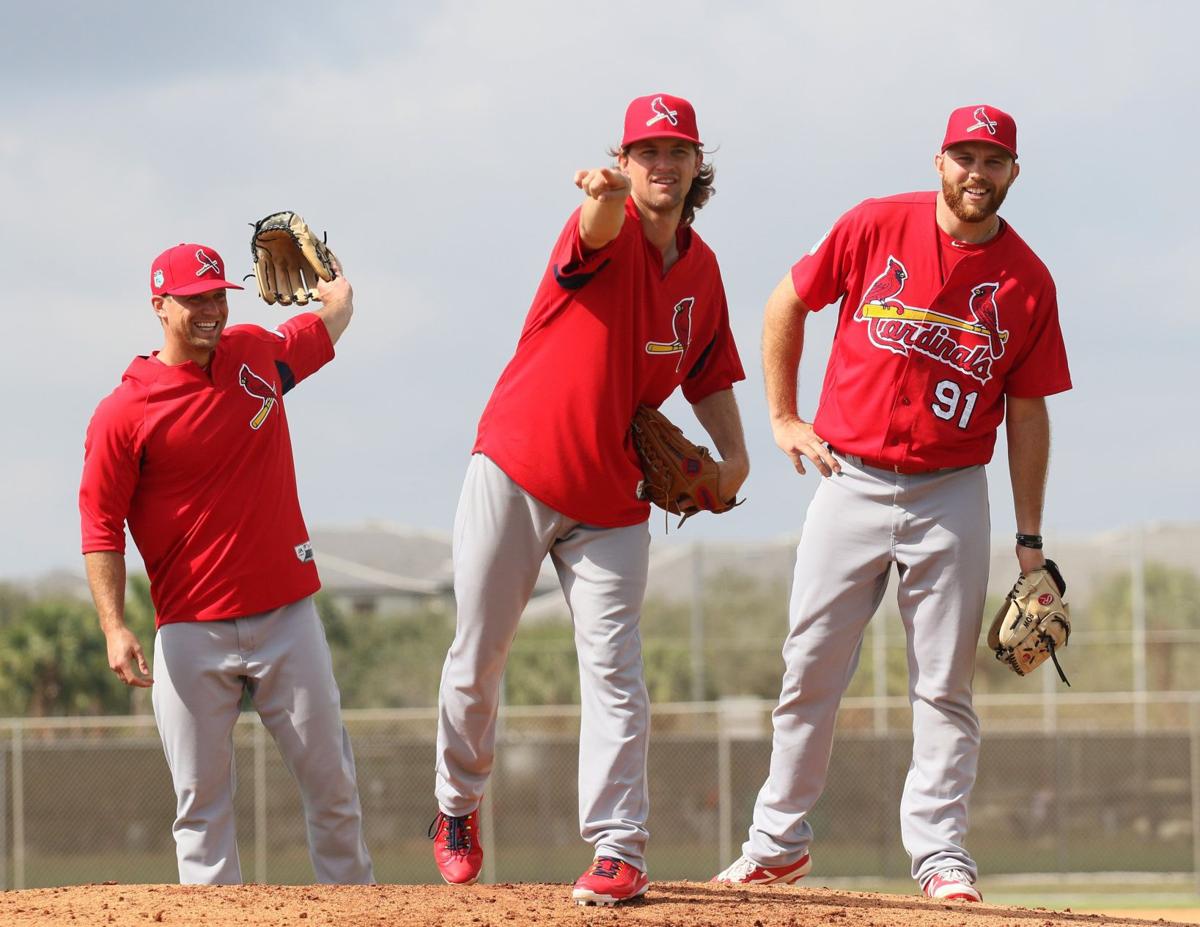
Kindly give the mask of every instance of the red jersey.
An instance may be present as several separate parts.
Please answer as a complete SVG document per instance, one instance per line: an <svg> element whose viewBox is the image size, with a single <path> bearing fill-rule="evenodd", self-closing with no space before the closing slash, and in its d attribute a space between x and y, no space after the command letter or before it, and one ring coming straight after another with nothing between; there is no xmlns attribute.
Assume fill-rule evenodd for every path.
<svg viewBox="0 0 1200 927"><path fill-rule="evenodd" d="M883 467L917 471L982 464L991 460L997 428L1004 417L1005 396L1040 398L1072 387L1059 322L1055 287L1048 270L1011 227L1003 223L998 234L981 246L955 242L938 227L935 216L936 192L922 192L866 201L848 212L791 272L796 294L813 311L841 299L840 314L813 428L832 447Z"/></svg>
<svg viewBox="0 0 1200 927"><path fill-rule="evenodd" d="M679 386L692 404L745 378L729 324L725 290L714 254L690 227L678 231L679 258L664 275L660 251L645 238L636 205L630 197L620 235L601 250L585 253L580 236L578 210L569 218L558 240L530 309L514 355L500 377L480 420L474 451L484 453L529 494L576 521L601 527L620 527L646 520L650 506L635 495L642 476L630 435L630 424L639 403L657 407Z"/></svg>
<svg viewBox="0 0 1200 927"><path fill-rule="evenodd" d="M245 324L223 332L207 371L190 361L169 367L153 356L134 358L116 390L101 402L88 425L80 500L83 552L124 551L126 521L148 571L157 625L185 621L237 618L274 609L316 592L321 587L298 501L290 437L281 396L333 357L333 345L320 318L310 313L291 318L273 332Z"/></svg>

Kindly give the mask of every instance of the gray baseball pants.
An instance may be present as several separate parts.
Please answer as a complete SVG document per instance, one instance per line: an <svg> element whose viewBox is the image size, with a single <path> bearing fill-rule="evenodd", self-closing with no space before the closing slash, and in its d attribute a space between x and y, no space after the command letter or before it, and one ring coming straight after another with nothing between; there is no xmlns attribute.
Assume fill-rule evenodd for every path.
<svg viewBox="0 0 1200 927"><path fill-rule="evenodd" d="M780 700L773 714L774 734L769 776L759 793L744 854L761 865L778 866L795 862L807 852L814 834L807 818L825 786L838 704L857 666L866 626L882 600L892 565L898 572L898 604L907 639L909 698L913 712L913 753L900 807L902 841L911 858L913 877L922 882L946 868L963 868L976 878L978 869L964 846L969 795L975 782L981 731L972 703L972 684L989 568L989 512L986 476L982 466L910 476L862 465L857 458L842 456L842 474L823 479L810 505L799 544L790 607L790 629L783 648L785 667Z"/></svg>
<svg viewBox="0 0 1200 927"><path fill-rule="evenodd" d="M153 701L155 715L178 801L174 828L180 884L241 884L234 814L235 768L232 736L243 691L248 689L263 724L277 743L285 763L299 785L306 817L309 851L316 879L321 883L368 884L374 881L372 864L362 836L362 818L350 740L342 722L340 700L324 630L311 596L275 610L239 619L166 624L159 629L155 641Z"/></svg>
<svg viewBox="0 0 1200 927"><path fill-rule="evenodd" d="M648 807L646 772L649 725L649 701L643 677L639 623L648 570L649 532L647 522L620 528L595 528L572 520L527 494L487 457L477 453L470 461L457 512L453 542L457 629L444 665L440 688L435 794L442 813L463 817L477 808L494 762L495 732L501 678L522 611L529 600L545 556L551 557L574 622L581 686L581 718L578 783L580 833L598 855L618 857L644 871Z"/></svg>

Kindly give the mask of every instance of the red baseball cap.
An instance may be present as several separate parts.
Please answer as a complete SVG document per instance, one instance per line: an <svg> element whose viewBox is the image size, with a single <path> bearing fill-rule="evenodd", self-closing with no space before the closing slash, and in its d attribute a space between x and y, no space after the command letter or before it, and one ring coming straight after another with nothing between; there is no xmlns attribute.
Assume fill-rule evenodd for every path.
<svg viewBox="0 0 1200 927"><path fill-rule="evenodd" d="M243 287L224 279L224 263L219 254L212 248L194 243L182 243L163 252L153 261L151 269L151 290L153 295L193 295L217 289L243 289Z"/></svg>
<svg viewBox="0 0 1200 927"><path fill-rule="evenodd" d="M942 151L955 144L967 142L985 142L999 146L1017 159L1015 119L1010 115L990 105L969 105L954 110L949 118L945 137L942 144Z"/></svg>
<svg viewBox="0 0 1200 927"><path fill-rule="evenodd" d="M634 99L628 106L625 117L624 134L620 147L625 148L639 141L649 138L679 138L698 145L702 144L699 138L694 109L688 101L682 98L663 93L658 93Z"/></svg>

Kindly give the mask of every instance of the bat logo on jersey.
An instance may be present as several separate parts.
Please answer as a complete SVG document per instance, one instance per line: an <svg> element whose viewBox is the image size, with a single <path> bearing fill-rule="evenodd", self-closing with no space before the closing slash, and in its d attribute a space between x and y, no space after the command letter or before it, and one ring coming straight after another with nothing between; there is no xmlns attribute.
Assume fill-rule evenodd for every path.
<svg viewBox="0 0 1200 927"><path fill-rule="evenodd" d="M200 265L195 274L198 278L211 271L221 277L222 271L219 262L216 258L209 255L201 249L197 249L195 256Z"/></svg>
<svg viewBox="0 0 1200 927"><path fill-rule="evenodd" d="M690 344L692 313L695 301L695 297L685 297L675 304L672 311L672 328L674 339L670 342L648 341L645 348L646 353L653 355L674 354L680 355L675 369L678 373Z"/></svg>
<svg viewBox="0 0 1200 927"><path fill-rule="evenodd" d="M678 126L678 116L677 111L669 108L664 102L661 96L654 98L650 105L652 111L656 114L646 121L646 127L652 126L665 119L673 126Z"/></svg>
<svg viewBox="0 0 1200 927"><path fill-rule="evenodd" d="M294 552L301 563L306 563L314 560L314 553L311 541L306 540L300 544L294 546Z"/></svg>
<svg viewBox="0 0 1200 927"><path fill-rule="evenodd" d="M253 372L244 362L238 373L238 382L245 392L252 397L261 401L261 407L249 422L251 430L258 430L266 420L277 401L275 388L270 383Z"/></svg>
<svg viewBox="0 0 1200 927"><path fill-rule="evenodd" d="M994 136L997 134L998 124L988 116L985 107L980 106L973 112L976 122L965 130L969 132L979 129L986 129L990 135Z"/></svg>
<svg viewBox="0 0 1200 927"><path fill-rule="evenodd" d="M905 356L915 351L949 366L983 383L990 381L994 364L1003 355L1010 332L999 328L999 308L995 297L1000 285L996 282L980 283L972 288L967 308L969 318L962 318L932 309L910 306L898 298L910 273L895 256L889 256L884 271L868 286L854 317L855 321L867 322L869 339L874 346Z"/></svg>

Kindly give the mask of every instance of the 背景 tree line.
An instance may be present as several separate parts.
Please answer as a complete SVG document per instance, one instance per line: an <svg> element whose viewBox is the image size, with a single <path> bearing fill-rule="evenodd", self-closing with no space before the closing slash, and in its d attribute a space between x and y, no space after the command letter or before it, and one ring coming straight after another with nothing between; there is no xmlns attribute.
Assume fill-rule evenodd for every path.
<svg viewBox="0 0 1200 927"><path fill-rule="evenodd" d="M780 651L787 624L787 591L782 583L763 583L730 571L707 577L702 597L701 639L692 639L697 618L690 603L648 599L643 612L642 633L647 685L655 702L745 696L772 699L777 696L783 664ZM107 667L104 639L91 604L66 596L36 596L0 582L0 717L127 714L150 711L148 692L125 687ZM453 607L437 600L399 613L357 614L337 607L328 597L318 596L345 708L435 706L442 662L454 631ZM1194 669L1200 659L1200 578L1188 571L1151 563L1145 568L1146 678L1150 691L1168 691L1198 687ZM1075 691L1125 691L1133 688L1132 579L1129 572L1113 574L1100 584L1085 609L1075 609L1073 640L1063 657ZM579 699L572 626L565 621L526 622L518 633L505 676L505 700L509 705L572 704ZM903 633L893 608L886 605L872 622L860 667L847 693L854 696L876 693L874 661L868 658L869 634L884 633L886 641L886 693L901 694L907 690L907 664ZM150 654L153 640L153 609L145 576L133 575L128 583L127 620ZM1015 686L1029 686L991 658L981 642L976 691L1013 691ZM989 602L985 627L999 602Z"/></svg>

